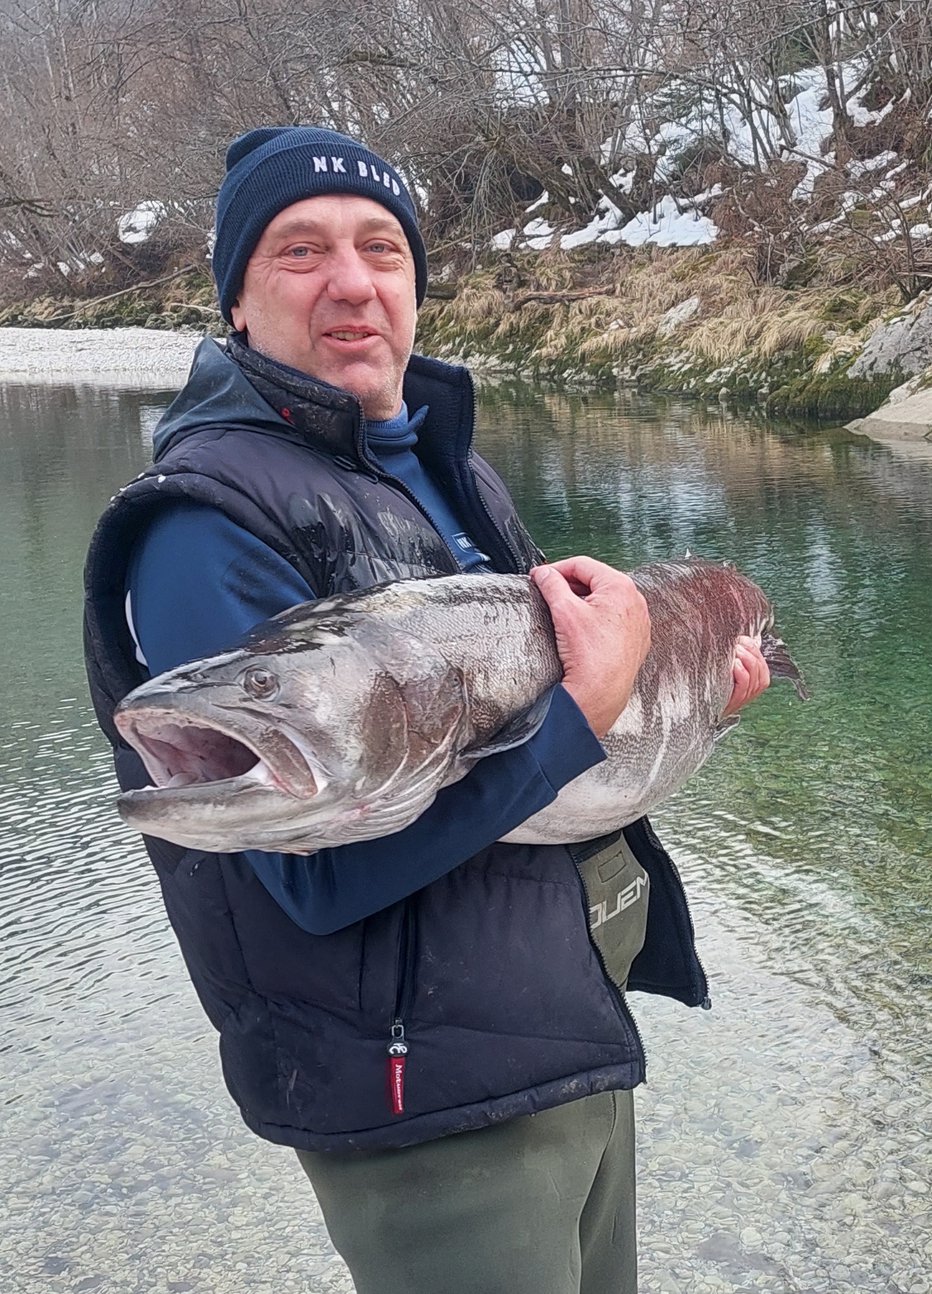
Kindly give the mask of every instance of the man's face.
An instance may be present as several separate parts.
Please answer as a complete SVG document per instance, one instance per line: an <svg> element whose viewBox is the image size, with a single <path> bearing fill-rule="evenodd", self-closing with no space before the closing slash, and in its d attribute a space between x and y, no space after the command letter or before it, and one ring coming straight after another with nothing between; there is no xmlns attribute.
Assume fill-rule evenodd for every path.
<svg viewBox="0 0 932 1294"><path fill-rule="evenodd" d="M394 417L402 403L402 379L413 345L416 319L415 268L409 245L398 220L381 204L355 195L334 194L308 198L283 209L266 227L247 264L242 287L231 312L236 329L247 333L250 346L271 358L356 395L370 421Z"/></svg>

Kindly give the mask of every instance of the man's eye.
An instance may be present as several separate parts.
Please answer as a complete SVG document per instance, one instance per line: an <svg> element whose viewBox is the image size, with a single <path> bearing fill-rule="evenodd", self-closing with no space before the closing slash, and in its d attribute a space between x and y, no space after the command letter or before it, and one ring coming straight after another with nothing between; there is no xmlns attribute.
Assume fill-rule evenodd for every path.
<svg viewBox="0 0 932 1294"><path fill-rule="evenodd" d="M311 248L303 245L288 248L287 255L293 258L305 258L310 255Z"/></svg>
<svg viewBox="0 0 932 1294"><path fill-rule="evenodd" d="M386 242L380 241L376 241L368 244L368 249L373 252L380 254L383 254L392 250L390 245Z"/></svg>

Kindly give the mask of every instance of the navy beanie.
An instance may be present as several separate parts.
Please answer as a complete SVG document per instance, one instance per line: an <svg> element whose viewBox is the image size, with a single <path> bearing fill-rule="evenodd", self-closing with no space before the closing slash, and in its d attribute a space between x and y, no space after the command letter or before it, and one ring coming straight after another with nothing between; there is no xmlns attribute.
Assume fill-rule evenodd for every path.
<svg viewBox="0 0 932 1294"><path fill-rule="evenodd" d="M212 267L223 317L232 324L231 310L242 285L246 265L266 226L285 208L304 199L326 194L347 193L369 198L386 207L400 223L412 251L415 268L417 305L423 302L427 284L427 257L412 199L397 171L364 145L332 130L313 127L271 127L253 130L234 140L227 151L225 176L217 198L215 243L212 256Z"/></svg>

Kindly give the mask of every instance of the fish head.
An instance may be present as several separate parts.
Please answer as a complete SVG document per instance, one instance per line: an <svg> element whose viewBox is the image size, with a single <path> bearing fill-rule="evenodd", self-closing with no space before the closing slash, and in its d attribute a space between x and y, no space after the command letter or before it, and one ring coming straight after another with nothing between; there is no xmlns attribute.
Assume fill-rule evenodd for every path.
<svg viewBox="0 0 932 1294"><path fill-rule="evenodd" d="M320 624L305 632L271 621L265 636L250 640L243 648L175 669L140 686L119 704L113 718L122 738L138 753L154 785L125 792L117 802L122 818L136 829L186 846L220 852L243 849L309 849L318 824L347 819L367 815L408 772L413 775L445 745L464 717L463 680L441 655L388 626L374 622L337 631Z"/></svg>

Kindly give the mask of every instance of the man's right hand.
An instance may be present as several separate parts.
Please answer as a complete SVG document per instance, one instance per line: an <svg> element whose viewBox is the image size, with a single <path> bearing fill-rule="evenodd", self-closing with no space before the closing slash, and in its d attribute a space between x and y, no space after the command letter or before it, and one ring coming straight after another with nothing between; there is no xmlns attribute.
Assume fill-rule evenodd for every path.
<svg viewBox="0 0 932 1294"><path fill-rule="evenodd" d="M604 737L628 703L638 671L650 647L650 621L646 601L629 576L590 557L578 556L534 568L530 574L547 603L553 621L557 648L564 670L563 685L577 703L597 737Z"/></svg>

